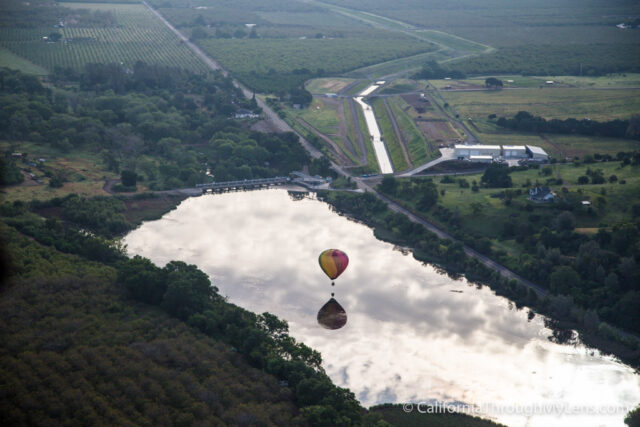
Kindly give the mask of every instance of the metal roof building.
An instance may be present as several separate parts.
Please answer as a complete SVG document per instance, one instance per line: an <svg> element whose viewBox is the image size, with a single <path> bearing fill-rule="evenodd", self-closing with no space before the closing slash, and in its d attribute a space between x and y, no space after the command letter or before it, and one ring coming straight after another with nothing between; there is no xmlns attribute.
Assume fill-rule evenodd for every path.
<svg viewBox="0 0 640 427"><path fill-rule="evenodd" d="M526 150L530 157L534 160L544 161L548 160L549 157L545 150L540 147L527 145Z"/></svg>
<svg viewBox="0 0 640 427"><path fill-rule="evenodd" d="M471 156L492 156L493 158L501 156L501 147L498 145L468 145L456 144L454 150L454 154L456 158L461 160L470 159Z"/></svg>
<svg viewBox="0 0 640 427"><path fill-rule="evenodd" d="M527 151L525 146L509 145L503 145L503 157L507 159L512 158L524 158L528 157Z"/></svg>

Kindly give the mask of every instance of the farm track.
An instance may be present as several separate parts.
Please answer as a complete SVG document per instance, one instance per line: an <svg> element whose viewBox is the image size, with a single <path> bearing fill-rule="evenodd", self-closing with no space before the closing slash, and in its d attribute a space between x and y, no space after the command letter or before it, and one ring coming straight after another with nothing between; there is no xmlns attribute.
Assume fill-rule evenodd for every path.
<svg viewBox="0 0 640 427"><path fill-rule="evenodd" d="M344 154L342 150L335 142L315 128L315 127L302 118L296 118L297 122L317 136L330 145L333 150L332 151L338 161L339 160L344 166L353 166L353 162Z"/></svg>
<svg viewBox="0 0 640 427"><path fill-rule="evenodd" d="M390 107L386 98L383 100L387 113L392 125L398 141L403 152L404 157L408 165L407 169L413 169L413 164L410 159L407 151L404 138L402 133L400 130L395 117Z"/></svg>
<svg viewBox="0 0 640 427"><path fill-rule="evenodd" d="M566 155L561 148L545 135L541 133L539 136L540 138L555 148L561 155L566 156Z"/></svg>
<svg viewBox="0 0 640 427"><path fill-rule="evenodd" d="M474 144L478 144L481 142L472 131L466 126L462 120L455 118L455 111L452 109L454 116L453 118L446 112L442 106L433 99L432 93L435 93L445 104L446 102L442 96L438 91L434 89L434 91L429 93L430 102L437 107L446 118L450 121L456 124L465 131L466 135L467 142Z"/></svg>

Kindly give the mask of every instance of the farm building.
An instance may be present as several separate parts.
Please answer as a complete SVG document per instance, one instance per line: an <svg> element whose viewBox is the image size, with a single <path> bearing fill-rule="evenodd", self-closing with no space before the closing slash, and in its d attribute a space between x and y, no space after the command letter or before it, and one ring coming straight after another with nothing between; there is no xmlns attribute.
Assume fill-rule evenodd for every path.
<svg viewBox="0 0 640 427"><path fill-rule="evenodd" d="M493 158L499 157L501 154L501 147L497 145L460 145L456 144L455 146L454 153L455 157L460 160L470 160L470 156L490 156Z"/></svg>
<svg viewBox="0 0 640 427"><path fill-rule="evenodd" d="M545 150L540 147L527 145L526 147L526 151L530 158L535 161L542 161L540 162L548 161L549 156L548 155Z"/></svg>
<svg viewBox="0 0 640 427"><path fill-rule="evenodd" d="M528 156L525 146L505 145L503 147L503 157L506 159L516 159L529 157Z"/></svg>

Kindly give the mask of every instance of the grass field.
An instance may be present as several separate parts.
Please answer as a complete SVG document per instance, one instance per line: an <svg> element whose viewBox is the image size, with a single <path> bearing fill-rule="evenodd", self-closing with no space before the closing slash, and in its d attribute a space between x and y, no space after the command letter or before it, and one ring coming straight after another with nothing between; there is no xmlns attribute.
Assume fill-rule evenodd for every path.
<svg viewBox="0 0 640 427"><path fill-rule="evenodd" d="M205 64L187 47L151 12L141 4L62 3L65 7L107 11L111 11L116 15L117 26L105 28L82 27L80 22L76 26L59 29L64 38L58 43L47 43L41 39L53 32L52 28L29 29L13 28L0 28L0 46L29 61L50 70L57 66L68 68L81 69L87 63L120 63L130 66L141 60L151 64L158 64L185 68L195 71L207 71Z"/></svg>
<svg viewBox="0 0 640 427"><path fill-rule="evenodd" d="M522 84L525 88L521 89L494 91L478 91L462 92L439 90L442 96L476 134L483 143L507 145L539 145L551 155L557 158L580 156L597 153L608 153L614 155L618 152L636 150L640 148L640 142L628 139L574 135L532 134L516 133L497 126L486 117L490 114L509 117L523 110L549 119L586 118L602 121L617 119L628 119L631 115L640 113L640 90L598 90L597 87L607 87L610 83L619 87L624 84L632 86L638 77L634 75L627 76L613 76L610 80L603 78L542 77L514 78L514 85ZM442 87L446 84L460 84L479 85L484 79L471 79L462 81L448 80L435 80L429 82L435 87ZM525 87L550 78L567 86L541 89Z"/></svg>
<svg viewBox="0 0 640 427"><path fill-rule="evenodd" d="M401 143L397 137L383 101L382 99L376 97L371 104L373 109L382 134L382 138L390 155L394 170L395 171L401 171L406 169L410 166L407 163L402 150Z"/></svg>
<svg viewBox="0 0 640 427"><path fill-rule="evenodd" d="M341 78L320 78L309 80L305 85L306 89L313 94L337 93L355 81L353 79Z"/></svg>
<svg viewBox="0 0 640 427"><path fill-rule="evenodd" d="M345 139L347 135L345 120L342 110L342 101L338 99L328 99L321 97L315 97L311 105L307 108L300 110L296 110L289 108L285 109L286 113L290 118L290 123L296 123L300 119L331 140L348 159L355 164L358 164L358 152L350 150Z"/></svg>
<svg viewBox="0 0 640 427"><path fill-rule="evenodd" d="M25 142L21 142L19 146L21 151L27 153L32 161L41 158L45 159L45 166L55 175L63 175L67 180L61 188L52 188L48 186L49 178L41 171L20 161L16 164L22 169L28 169L41 180L42 184L26 178L22 184L1 187L2 194L1 198L8 201L19 200L27 201L34 199L45 200L55 197L63 196L70 193L75 193L86 196L103 195L107 194L103 189L106 179L119 177L118 175L105 170L98 155L84 151L64 153L47 145L43 145ZM0 142L0 148L3 152L16 145L5 142Z"/></svg>
<svg viewBox="0 0 640 427"><path fill-rule="evenodd" d="M363 154L362 149L359 142L358 132L355 121L351 112L349 99L344 99L342 102L342 107L344 112L344 116L346 132L346 137L350 140L353 147L357 156L361 157ZM363 139L369 138L368 134L362 133Z"/></svg>
<svg viewBox="0 0 640 427"><path fill-rule="evenodd" d="M24 73L38 75L43 76L48 74L48 71L42 67L35 64L21 57L20 57L8 50L0 47L0 67L7 67L13 69L19 70Z"/></svg>
<svg viewBox="0 0 640 427"><path fill-rule="evenodd" d="M514 115L519 111L527 111L531 113L548 119L587 118L594 120L605 121L615 119L628 119L631 115L640 113L640 90L607 90L572 88L559 88L554 88L467 92L441 91L442 96L462 117L471 117L475 120L485 118L490 114L509 117Z"/></svg>
<svg viewBox="0 0 640 427"><path fill-rule="evenodd" d="M397 123L404 137L408 154L414 166L416 166L429 160L434 157L437 151L433 152L429 148L428 143L422 131L416 125L413 121L402 109L400 103L402 100L398 97L393 97L388 100L389 104L394 115Z"/></svg>

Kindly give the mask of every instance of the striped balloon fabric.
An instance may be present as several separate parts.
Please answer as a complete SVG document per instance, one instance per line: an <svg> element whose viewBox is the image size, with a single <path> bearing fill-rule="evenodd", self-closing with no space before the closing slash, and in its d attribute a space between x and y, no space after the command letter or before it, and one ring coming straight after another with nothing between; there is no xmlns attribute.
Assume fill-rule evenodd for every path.
<svg viewBox="0 0 640 427"><path fill-rule="evenodd" d="M348 256L343 251L336 249L329 249L322 252L319 257L319 263L321 268L330 279L334 280L347 268L349 261Z"/></svg>

